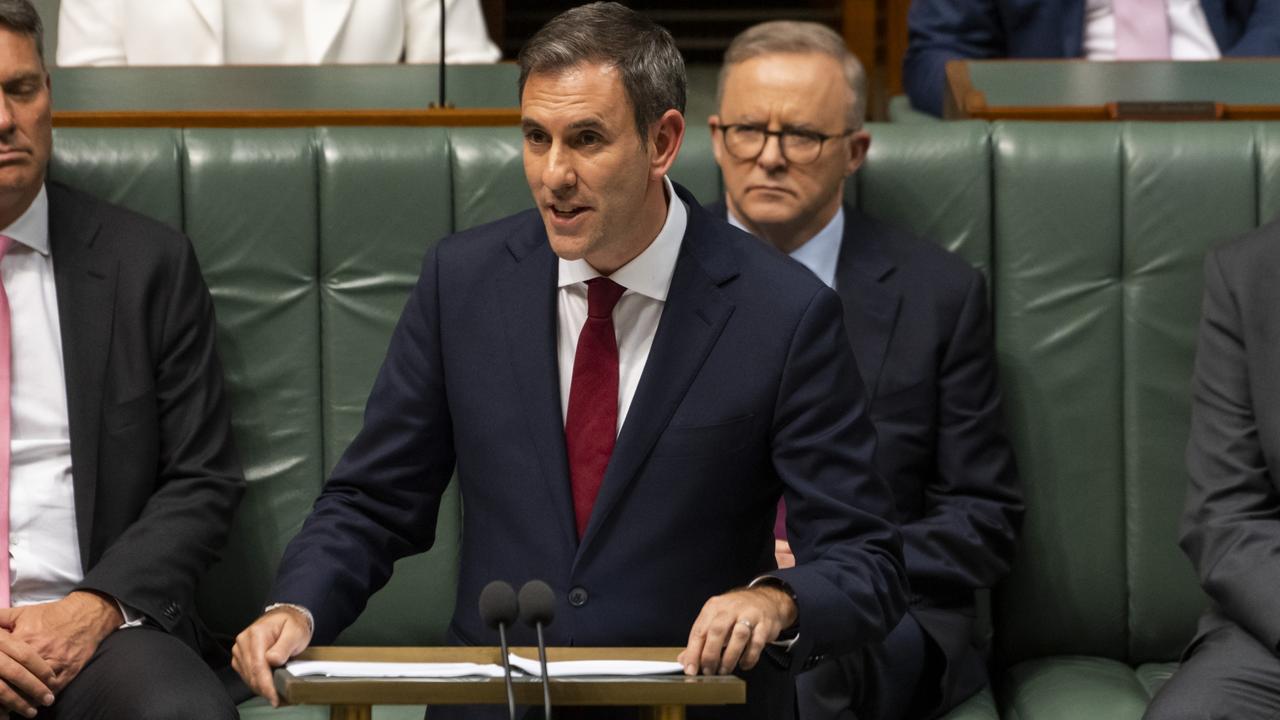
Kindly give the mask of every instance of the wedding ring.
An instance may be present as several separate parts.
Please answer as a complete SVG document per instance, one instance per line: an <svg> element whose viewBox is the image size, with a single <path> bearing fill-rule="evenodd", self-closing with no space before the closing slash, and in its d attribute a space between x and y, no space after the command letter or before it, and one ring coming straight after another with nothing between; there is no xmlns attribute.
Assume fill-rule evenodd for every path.
<svg viewBox="0 0 1280 720"><path fill-rule="evenodd" d="M749 631L753 629L754 626L752 622L746 619L742 619L738 619L736 624L740 624L745 626Z"/></svg>

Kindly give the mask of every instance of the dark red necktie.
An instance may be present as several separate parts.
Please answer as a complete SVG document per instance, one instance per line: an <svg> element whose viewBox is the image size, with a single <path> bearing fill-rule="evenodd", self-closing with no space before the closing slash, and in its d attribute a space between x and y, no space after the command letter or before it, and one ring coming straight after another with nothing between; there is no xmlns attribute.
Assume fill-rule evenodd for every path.
<svg viewBox="0 0 1280 720"><path fill-rule="evenodd" d="M612 313L625 288L603 276L588 281L588 316L580 333L575 355L565 428L566 442L578 538L582 539L616 441L619 391L619 358Z"/></svg>

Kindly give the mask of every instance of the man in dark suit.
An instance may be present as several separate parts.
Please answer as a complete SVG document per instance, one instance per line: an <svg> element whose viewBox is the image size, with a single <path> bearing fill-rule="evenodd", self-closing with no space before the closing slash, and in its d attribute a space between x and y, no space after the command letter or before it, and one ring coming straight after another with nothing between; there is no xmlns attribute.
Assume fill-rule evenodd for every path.
<svg viewBox="0 0 1280 720"><path fill-rule="evenodd" d="M1209 252L1205 265L1205 288L1192 388L1192 418L1187 454L1190 483L1181 531L1181 546L1193 563L1212 602L1183 657L1183 663L1153 701L1145 717L1155 720L1218 718L1236 720L1274 718L1280 715L1280 613L1275 600L1280 578L1280 488L1276 472L1280 465L1280 358L1280 290L1275 280L1280 272L1280 220Z"/></svg>
<svg viewBox="0 0 1280 720"><path fill-rule="evenodd" d="M52 141L49 78L41 59L41 20L27 0L0 0L0 321L0 539L8 548L0 557L0 706L19 714L49 718L234 718L235 707L200 654L213 651L193 614L195 581L216 557L244 486L230 439L229 414L214 345L213 308L188 241L168 228L45 179Z"/></svg>
<svg viewBox="0 0 1280 720"><path fill-rule="evenodd" d="M1280 4L1272 0L1168 0L1156 0L1151 10L1151 0L913 0L908 16L909 42L904 61L904 86L914 108L941 116L946 84L945 65L951 59L1034 58L1141 59L1202 59L1280 55ZM1153 31L1156 35L1154 48L1143 35Z"/></svg>
<svg viewBox="0 0 1280 720"><path fill-rule="evenodd" d="M871 139L862 124L866 80L862 68L835 32L816 23L768 22L744 31L729 45L720 77L719 114L710 119L715 154L725 181L727 202L712 209L800 261L840 294L848 333L864 384L878 438L876 467L894 492L912 595L910 611L885 641L800 675L799 704L803 719L927 717L950 708L986 684L985 665L974 639L975 591L992 586L1009 568L1022 509L1012 455L1001 428L990 322L983 276L959 258L932 244L877 222L842 203L845 179L863 163ZM792 518L786 513L787 526L778 525L779 565L790 563Z"/></svg>
<svg viewBox="0 0 1280 720"><path fill-rule="evenodd" d="M665 178L684 136L685 67L669 33L620 4L598 3L569 10L548 23L520 53L525 172L537 208L445 239L428 254L369 399L363 428L338 464L302 530L287 548L270 600L279 604L238 637L234 664L254 690L277 701L269 671L310 643L329 643L388 578L395 558L430 547L439 499L456 465L464 501L461 570L450 641L481 645L495 641L477 613L476 598L487 581L545 579L560 599L547 642L560 645L680 645L687 674L748 671L749 714L776 719L790 714L788 672L825 653L847 651L882 638L902 612L904 596L891 496L871 468L874 440L836 295L781 255L705 212L688 193ZM779 494L804 515L795 528L796 568L776 571L770 530ZM533 643L530 629L516 628L512 642Z"/></svg>

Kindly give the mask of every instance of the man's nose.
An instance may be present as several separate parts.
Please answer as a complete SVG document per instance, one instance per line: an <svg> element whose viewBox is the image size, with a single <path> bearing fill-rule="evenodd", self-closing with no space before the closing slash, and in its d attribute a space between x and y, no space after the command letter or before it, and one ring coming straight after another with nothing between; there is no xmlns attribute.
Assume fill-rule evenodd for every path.
<svg viewBox="0 0 1280 720"><path fill-rule="evenodd" d="M775 170L783 168L788 164L782 148L782 137L778 135L766 135L764 143L760 153L757 157L757 163L766 170Z"/></svg>
<svg viewBox="0 0 1280 720"><path fill-rule="evenodd" d="M545 165L543 169L542 178L544 186L555 192L571 188L576 184L576 173L574 169L571 154L565 151L561 145L556 142L548 152Z"/></svg>
<svg viewBox="0 0 1280 720"><path fill-rule="evenodd" d="M0 132L9 132L14 128L15 122L11 99L0 90Z"/></svg>

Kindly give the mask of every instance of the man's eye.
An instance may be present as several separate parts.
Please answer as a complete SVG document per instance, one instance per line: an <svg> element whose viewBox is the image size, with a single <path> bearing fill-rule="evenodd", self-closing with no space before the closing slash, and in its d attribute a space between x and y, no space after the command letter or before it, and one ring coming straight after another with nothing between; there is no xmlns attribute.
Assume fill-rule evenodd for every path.
<svg viewBox="0 0 1280 720"><path fill-rule="evenodd" d="M547 141L547 137L544 132L537 130L530 130L525 133L525 141L531 144L543 144Z"/></svg>
<svg viewBox="0 0 1280 720"><path fill-rule="evenodd" d="M592 146L597 145L603 142L603 138L599 134L592 132L586 132L579 135L578 140L579 144L583 146Z"/></svg>
<svg viewBox="0 0 1280 720"><path fill-rule="evenodd" d="M809 146L822 142L822 138L819 134L806 131L788 131L783 133L785 142L794 147Z"/></svg>

